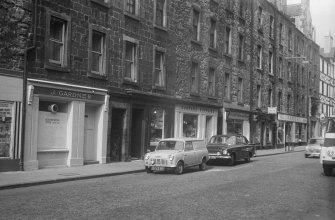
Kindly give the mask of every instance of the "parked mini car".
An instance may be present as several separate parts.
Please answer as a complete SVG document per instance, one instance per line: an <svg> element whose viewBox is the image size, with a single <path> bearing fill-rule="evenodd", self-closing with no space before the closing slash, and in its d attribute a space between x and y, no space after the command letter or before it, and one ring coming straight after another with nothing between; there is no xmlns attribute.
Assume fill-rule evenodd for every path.
<svg viewBox="0 0 335 220"><path fill-rule="evenodd" d="M305 152L305 158L310 157L320 157L321 147L324 143L324 139L323 137L320 137L316 138L310 138L310 139L306 147Z"/></svg>
<svg viewBox="0 0 335 220"><path fill-rule="evenodd" d="M208 159L208 152L204 140L197 139L181 138L169 138L160 140L155 150L155 151L147 153L144 158L145 168L148 173L155 171L159 171L172 170L177 174L182 174L185 167L199 166L200 170L206 170L206 163Z"/></svg>
<svg viewBox="0 0 335 220"><path fill-rule="evenodd" d="M236 161L240 160L244 160L245 162L249 162L251 157L255 156L255 145L248 142L247 138L241 135L215 135L211 137L211 138L208 144L207 143L207 147L209 154L209 160L229 161L229 165L234 165Z"/></svg>

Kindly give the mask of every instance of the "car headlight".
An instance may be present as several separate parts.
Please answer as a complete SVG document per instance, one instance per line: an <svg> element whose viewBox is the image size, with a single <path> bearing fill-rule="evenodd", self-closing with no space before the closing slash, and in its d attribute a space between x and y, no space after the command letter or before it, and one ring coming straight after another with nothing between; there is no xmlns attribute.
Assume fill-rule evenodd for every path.
<svg viewBox="0 0 335 220"><path fill-rule="evenodd" d="M334 155L334 151L332 150L328 150L328 152L327 152L329 156L333 156Z"/></svg>
<svg viewBox="0 0 335 220"><path fill-rule="evenodd" d="M223 149L225 150L222 150L222 154L227 154L227 149Z"/></svg>
<svg viewBox="0 0 335 220"><path fill-rule="evenodd" d="M171 162L174 158L174 155L169 155L169 159Z"/></svg>
<svg viewBox="0 0 335 220"><path fill-rule="evenodd" d="M149 154L145 154L145 155L144 159L147 160L151 157L150 156Z"/></svg>

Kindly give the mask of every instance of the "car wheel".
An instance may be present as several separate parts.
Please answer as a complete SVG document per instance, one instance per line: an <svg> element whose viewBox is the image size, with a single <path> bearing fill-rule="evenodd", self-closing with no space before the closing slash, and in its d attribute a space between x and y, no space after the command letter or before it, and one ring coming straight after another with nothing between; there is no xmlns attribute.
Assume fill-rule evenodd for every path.
<svg viewBox="0 0 335 220"><path fill-rule="evenodd" d="M246 163L250 162L250 157L248 157L244 159Z"/></svg>
<svg viewBox="0 0 335 220"><path fill-rule="evenodd" d="M305 154L305 158L308 158L308 156L309 155Z"/></svg>
<svg viewBox="0 0 335 220"><path fill-rule="evenodd" d="M175 174L178 174L179 175L183 173L184 167L183 162L179 161L177 164L176 168L175 169Z"/></svg>
<svg viewBox="0 0 335 220"><path fill-rule="evenodd" d="M148 173L152 173L153 171L152 172L151 168L147 167L145 167L146 172Z"/></svg>
<svg viewBox="0 0 335 220"><path fill-rule="evenodd" d="M232 154L231 156L231 160L230 160L228 165L231 166L233 166L235 163L235 154Z"/></svg>
<svg viewBox="0 0 335 220"><path fill-rule="evenodd" d="M332 174L332 172L333 168L331 166L327 165L323 165L323 169L325 176L331 176Z"/></svg>
<svg viewBox="0 0 335 220"><path fill-rule="evenodd" d="M203 158L201 164L199 165L199 169L202 171L206 169L206 160L207 159Z"/></svg>

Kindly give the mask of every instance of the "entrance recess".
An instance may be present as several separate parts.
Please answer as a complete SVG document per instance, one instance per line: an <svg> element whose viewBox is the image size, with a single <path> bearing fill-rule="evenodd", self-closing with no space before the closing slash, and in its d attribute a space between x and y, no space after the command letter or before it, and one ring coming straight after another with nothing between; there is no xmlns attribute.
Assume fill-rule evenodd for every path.
<svg viewBox="0 0 335 220"><path fill-rule="evenodd" d="M122 157L122 149L124 145L124 141L125 135L124 136L125 122L125 116L126 110L124 109L113 108L112 110L112 114L111 137L111 147L110 145L109 153L110 161L121 161Z"/></svg>
<svg viewBox="0 0 335 220"><path fill-rule="evenodd" d="M144 138L144 118L144 110L142 109L133 109L132 112L132 119L131 134L131 138L130 153L131 159L140 159L142 155L141 154L143 148Z"/></svg>
<svg viewBox="0 0 335 220"><path fill-rule="evenodd" d="M97 133L96 124L96 108L95 108L91 106L85 106L85 111L84 132L84 146L83 150L84 162L86 164L98 163L97 158L97 136L96 131Z"/></svg>

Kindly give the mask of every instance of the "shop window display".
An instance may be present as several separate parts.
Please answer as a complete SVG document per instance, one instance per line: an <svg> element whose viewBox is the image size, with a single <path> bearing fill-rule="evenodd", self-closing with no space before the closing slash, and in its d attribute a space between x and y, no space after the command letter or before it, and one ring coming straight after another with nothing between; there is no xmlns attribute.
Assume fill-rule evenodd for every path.
<svg viewBox="0 0 335 220"><path fill-rule="evenodd" d="M230 135L235 135L237 134L242 135L243 133L243 121L241 120L227 120L227 134Z"/></svg>
<svg viewBox="0 0 335 220"><path fill-rule="evenodd" d="M197 115L185 114L183 116L183 137L197 137L198 125L198 117Z"/></svg>
<svg viewBox="0 0 335 220"><path fill-rule="evenodd" d="M11 139L12 119L12 103L0 102L0 157L4 157L6 158L11 157Z"/></svg>
<svg viewBox="0 0 335 220"><path fill-rule="evenodd" d="M151 132L150 141L150 145L153 145L158 142L163 138L164 130L164 121L165 111L161 109L157 108L153 108L151 112Z"/></svg>

